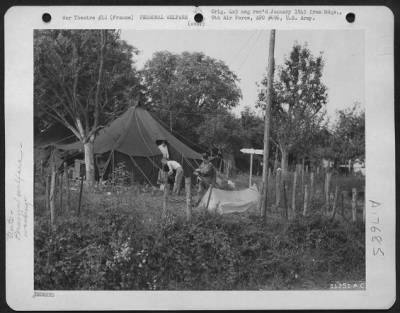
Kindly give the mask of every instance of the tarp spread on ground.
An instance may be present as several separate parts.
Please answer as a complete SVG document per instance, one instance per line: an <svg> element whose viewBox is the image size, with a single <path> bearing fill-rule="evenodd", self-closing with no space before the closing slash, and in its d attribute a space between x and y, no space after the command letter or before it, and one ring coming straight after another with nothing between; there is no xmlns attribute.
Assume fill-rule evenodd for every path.
<svg viewBox="0 0 400 313"><path fill-rule="evenodd" d="M237 190L233 191L223 190L216 188L211 189L211 195L208 207L208 211L212 212L216 212L219 214L225 214L239 212L243 212L257 209L260 197L258 189L256 185L251 186L253 187L242 190ZM209 200L210 188L205 194L201 200L198 206L199 209L205 209L207 206L208 198Z"/></svg>

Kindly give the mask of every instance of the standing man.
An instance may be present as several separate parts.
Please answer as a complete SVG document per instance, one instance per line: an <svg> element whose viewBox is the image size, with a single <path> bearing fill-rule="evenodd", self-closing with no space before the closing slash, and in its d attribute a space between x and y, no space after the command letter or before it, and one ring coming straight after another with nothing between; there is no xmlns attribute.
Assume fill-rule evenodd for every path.
<svg viewBox="0 0 400 313"><path fill-rule="evenodd" d="M165 159L169 160L169 154L168 150L167 141L165 140L164 139L158 147L162 154L163 159Z"/></svg>
<svg viewBox="0 0 400 313"><path fill-rule="evenodd" d="M202 156L202 163L201 163L199 168L194 171L194 174L197 175L200 181L199 184L198 194L198 198L197 202L198 204L201 200L201 199L211 184L214 184L216 179L216 171L214 167L209 158L209 154L205 152Z"/></svg>
<svg viewBox="0 0 400 313"><path fill-rule="evenodd" d="M178 196L181 188L181 183L183 176L183 167L177 162L173 160L162 159L162 163L163 165L167 165L169 170L168 175L172 175L175 169L176 173L174 186L173 189L173 193L177 194Z"/></svg>

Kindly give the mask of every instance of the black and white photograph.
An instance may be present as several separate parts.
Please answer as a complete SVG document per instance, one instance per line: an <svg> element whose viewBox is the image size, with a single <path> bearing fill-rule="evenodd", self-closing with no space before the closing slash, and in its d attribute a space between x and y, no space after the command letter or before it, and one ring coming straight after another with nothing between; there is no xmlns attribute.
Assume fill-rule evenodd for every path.
<svg viewBox="0 0 400 313"><path fill-rule="evenodd" d="M122 9L104 8L93 11L71 7L64 10L53 8L25 27L12 26L11 16L20 17L23 11L13 10L6 24L6 43L21 32L27 40L10 44L6 54L6 128L8 197L6 217L8 301L21 308L81 309L362 308L387 307L391 300L394 280L394 166L393 81L391 77L393 54L387 23L375 27L387 14L386 10L357 9L346 15L349 9L335 8L328 10L251 7L245 8L158 8ZM30 298L19 305L15 285L22 280L23 294ZM26 55L29 62L19 63L17 55Z"/></svg>
<svg viewBox="0 0 400 313"><path fill-rule="evenodd" d="M365 139L363 31L191 31L65 30L38 30L34 31L35 223L35 290L260 290L335 289L346 283L357 289L365 289Z"/></svg>

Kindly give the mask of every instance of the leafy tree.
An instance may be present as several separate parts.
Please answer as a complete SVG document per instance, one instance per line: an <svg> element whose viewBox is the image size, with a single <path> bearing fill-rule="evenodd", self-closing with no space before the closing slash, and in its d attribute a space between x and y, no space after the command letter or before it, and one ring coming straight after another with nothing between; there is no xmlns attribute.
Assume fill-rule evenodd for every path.
<svg viewBox="0 0 400 313"><path fill-rule="evenodd" d="M159 118L174 131L182 133L192 141L198 143L196 130L203 121L207 120L209 115L204 113L223 113L238 104L241 97L241 91L237 85L238 79L225 63L207 56L200 52L176 54L164 51L154 53L153 58L145 64L143 72L144 84L146 88L145 94L147 101L146 106L154 111L159 112Z"/></svg>
<svg viewBox="0 0 400 313"><path fill-rule="evenodd" d="M294 148L302 145L308 149L308 144L312 142L316 134L320 129L324 119L325 113L325 107L327 100L327 88L321 81L322 74L324 63L322 55L316 57L312 55L309 49L305 46L295 43L288 57L285 58L283 65L277 68L277 79L275 79L272 97L271 118L271 134L279 147L281 154L281 165L285 178L287 171L289 154ZM258 106L264 106L265 96L262 91L259 95ZM261 84L266 87L267 83L267 79L265 77Z"/></svg>
<svg viewBox="0 0 400 313"><path fill-rule="evenodd" d="M196 129L199 137L199 143L207 146L210 151L215 149L219 150L223 152L231 152L237 148L242 143L243 134L241 126L237 119L234 115L230 113L225 114L211 115Z"/></svg>
<svg viewBox="0 0 400 313"><path fill-rule="evenodd" d="M337 111L337 120L334 126L334 134L332 142L332 154L338 161L343 162L349 160L354 160L358 158L364 160L365 160L365 111L360 109L359 104L355 103L353 107Z"/></svg>
<svg viewBox="0 0 400 313"><path fill-rule="evenodd" d="M34 98L36 116L44 116L52 121L60 122L69 129L84 145L86 172L87 180L91 185L94 181L94 167L93 144L96 134L101 127L114 118L135 101L139 88L139 79L132 62L132 55L137 54L138 50L120 39L119 31L109 30L35 30L34 35Z"/></svg>
<svg viewBox="0 0 400 313"><path fill-rule="evenodd" d="M245 107L240 116L240 121L242 129L242 135L244 139L248 146L253 148L262 149L263 145L264 121L262 117L258 116L252 111L251 111L249 107Z"/></svg>

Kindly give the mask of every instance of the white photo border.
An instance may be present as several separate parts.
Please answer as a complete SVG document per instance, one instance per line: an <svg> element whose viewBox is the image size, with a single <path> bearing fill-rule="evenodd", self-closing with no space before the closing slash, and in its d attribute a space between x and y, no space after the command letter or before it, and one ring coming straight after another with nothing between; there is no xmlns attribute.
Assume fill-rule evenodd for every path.
<svg viewBox="0 0 400 313"><path fill-rule="evenodd" d="M329 9L346 13L351 12L356 13L356 22L352 24L346 22L344 15L324 15L308 23L304 21L265 21L261 22L243 21L232 23L210 19L212 7L175 7L71 6L10 7L5 16L5 132L6 154L6 233L9 237L6 242L6 299L9 306L15 310L99 310L226 309L240 310L259 309L388 309L394 304L396 297L395 252L395 150L394 127L394 16L389 8L382 6L329 6ZM190 30L245 29L275 29L279 30L302 29L334 30L359 29L365 31L365 95L366 129L366 290L282 291L48 291L41 295L34 292L33 257L33 59L33 29L63 29L183 29ZM61 16L113 14L125 15L129 12L136 17L142 14L186 14L190 17L200 11L205 19L202 26L179 20L154 20L72 21L63 20ZM20 211L27 216L19 240L12 235L11 220L16 218ZM379 248L372 240L374 234L370 227L378 215L384 241ZM327 9L327 6L276 6L275 9ZM47 24L42 21L42 15L45 11L52 15L52 22ZM377 247L384 251L384 256L375 255ZM233 7L217 7L221 9L228 9ZM245 7L239 8L258 8L254 6Z"/></svg>

